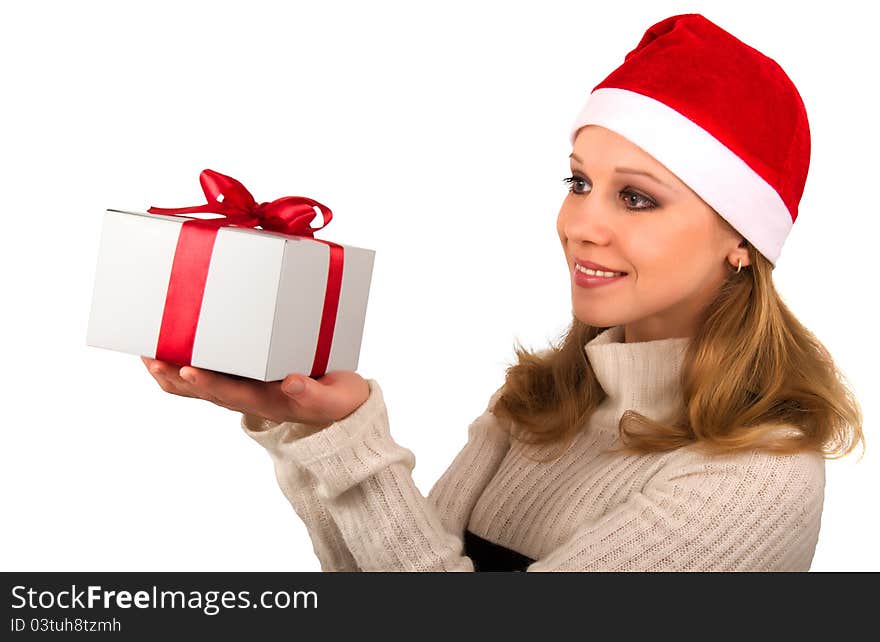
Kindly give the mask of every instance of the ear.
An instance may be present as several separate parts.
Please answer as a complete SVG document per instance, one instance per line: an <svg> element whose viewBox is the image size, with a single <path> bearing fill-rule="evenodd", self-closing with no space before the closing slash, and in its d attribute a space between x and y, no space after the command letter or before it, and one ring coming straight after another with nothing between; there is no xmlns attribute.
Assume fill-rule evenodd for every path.
<svg viewBox="0 0 880 642"><path fill-rule="evenodd" d="M749 245L748 241L742 238L736 249L733 250L728 253L727 258L728 263L734 268L738 267L740 260L743 266L750 265L750 261L748 249Z"/></svg>

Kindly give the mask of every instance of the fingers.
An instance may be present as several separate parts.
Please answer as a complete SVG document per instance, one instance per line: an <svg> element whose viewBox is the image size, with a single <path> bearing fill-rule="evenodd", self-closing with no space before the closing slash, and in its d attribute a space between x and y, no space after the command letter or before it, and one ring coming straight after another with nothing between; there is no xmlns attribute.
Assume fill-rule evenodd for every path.
<svg viewBox="0 0 880 642"><path fill-rule="evenodd" d="M145 356L141 356L140 358L150 372L156 372L155 368L156 368L157 364L162 363L154 359Z"/></svg>
<svg viewBox="0 0 880 642"><path fill-rule="evenodd" d="M184 389L216 404L236 411L260 414L257 410L265 408L266 390L266 384L248 379L241 378L191 366L185 366L180 368L176 375Z"/></svg>
<svg viewBox="0 0 880 642"><path fill-rule="evenodd" d="M178 368L175 365L159 360L143 356L141 356L141 359L151 374L159 374L167 376L172 370Z"/></svg>
<svg viewBox="0 0 880 642"><path fill-rule="evenodd" d="M195 397L195 395L185 389L184 382L176 376L176 372L177 366L158 360L142 356L141 359L147 367L148 370L163 391L185 397Z"/></svg>
<svg viewBox="0 0 880 642"><path fill-rule="evenodd" d="M262 382L251 379L190 366L181 366L148 357L140 357L150 373L164 391L181 396L202 399L233 411L244 412L271 419L281 421L287 404L277 382Z"/></svg>

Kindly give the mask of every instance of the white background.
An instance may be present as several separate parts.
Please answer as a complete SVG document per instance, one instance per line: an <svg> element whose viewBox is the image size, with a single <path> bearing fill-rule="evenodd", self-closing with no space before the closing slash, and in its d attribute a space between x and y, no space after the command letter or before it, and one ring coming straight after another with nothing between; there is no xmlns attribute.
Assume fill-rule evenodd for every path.
<svg viewBox="0 0 880 642"><path fill-rule="evenodd" d="M570 319L570 282L554 224L567 188L569 127L591 88L618 66L650 25L670 15L698 11L780 63L797 85L809 110L813 159L799 214L773 274L789 308L827 345L863 403L868 453L828 462L825 510L813 570L880 570L878 546L875 307L878 224L876 26L864 13L872 3L838 1L828 13L804 3L730 2L297 2L4 2L0 11L0 174L2 178L4 333L1 566L2 570L320 570L306 530L277 486L269 456L239 429L239 415L200 400L172 396L159 389L138 357L84 345L103 210L192 205L203 202L197 174L208 167L240 179L259 201L304 194L330 206L335 216L318 237L377 250L359 371L383 385L394 438L418 457L413 479L425 495L465 442L467 424L481 413L512 359L514 338L534 350L561 334Z"/></svg>

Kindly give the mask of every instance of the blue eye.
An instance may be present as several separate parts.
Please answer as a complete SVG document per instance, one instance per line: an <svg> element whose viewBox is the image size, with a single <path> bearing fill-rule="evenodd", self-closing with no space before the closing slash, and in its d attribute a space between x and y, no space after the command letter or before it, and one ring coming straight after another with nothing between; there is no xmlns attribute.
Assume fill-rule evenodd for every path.
<svg viewBox="0 0 880 642"><path fill-rule="evenodd" d="M638 211L651 210L659 207L653 200L628 188L626 188L619 193L627 198L635 198L637 203L644 203L647 205L640 207L631 207L627 203L626 207L631 211ZM586 183L585 179L575 176L570 176L563 179L564 182L569 184L569 192L575 194L584 195L584 192L576 191L574 187L575 183Z"/></svg>

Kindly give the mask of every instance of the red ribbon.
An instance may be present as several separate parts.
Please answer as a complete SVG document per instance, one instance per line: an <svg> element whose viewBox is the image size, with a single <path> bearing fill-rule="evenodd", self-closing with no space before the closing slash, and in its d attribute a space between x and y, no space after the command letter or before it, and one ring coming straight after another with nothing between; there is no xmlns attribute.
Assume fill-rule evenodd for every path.
<svg viewBox="0 0 880 642"><path fill-rule="evenodd" d="M313 233L325 227L332 218L331 210L313 199L299 196L283 197L270 202L257 203L248 190L237 180L206 168L198 177L208 202L203 205L175 208L150 207L146 212L174 216L187 213L222 213L223 218L186 220L181 227L173 261L156 352L157 359L180 365L191 365L193 345L214 243L220 227L234 226L249 227L309 238L328 245L330 254L327 283L318 340L310 376L319 377L325 374L334 333L342 282L344 248L332 242L314 238ZM322 226L314 229L310 225L316 214L313 206L320 206L324 220Z"/></svg>

